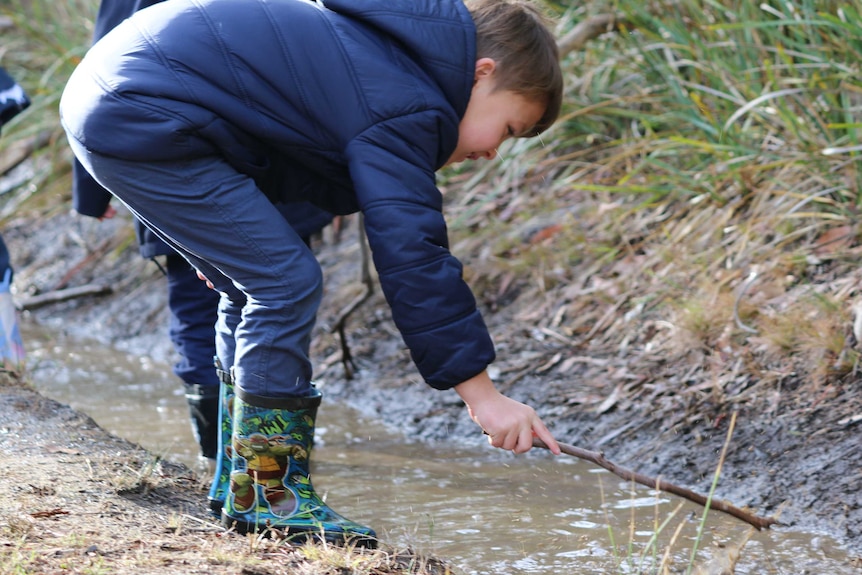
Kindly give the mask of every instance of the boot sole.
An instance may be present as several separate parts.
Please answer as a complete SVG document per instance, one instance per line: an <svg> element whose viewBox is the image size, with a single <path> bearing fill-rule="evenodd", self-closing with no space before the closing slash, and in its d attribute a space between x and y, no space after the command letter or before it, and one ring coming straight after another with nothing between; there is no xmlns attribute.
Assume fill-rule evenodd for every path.
<svg viewBox="0 0 862 575"><path fill-rule="evenodd" d="M318 531L294 526L261 525L236 519L222 512L221 517L222 525L227 529L243 535L250 533L255 534L261 534L265 537L273 537L297 544L301 544L307 541L324 542L342 547L352 546L373 549L377 547L377 537L363 534L327 531L322 534Z"/></svg>

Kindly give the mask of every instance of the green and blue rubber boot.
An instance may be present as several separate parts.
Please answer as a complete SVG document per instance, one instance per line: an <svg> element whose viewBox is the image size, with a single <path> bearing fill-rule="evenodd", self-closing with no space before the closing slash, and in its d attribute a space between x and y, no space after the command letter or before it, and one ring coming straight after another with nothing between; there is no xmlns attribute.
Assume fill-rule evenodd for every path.
<svg viewBox="0 0 862 575"><path fill-rule="evenodd" d="M327 506L314 491L309 474L309 459L312 447L317 409L321 402L321 393L315 389L312 396L289 398L269 398L249 394L236 387L233 405L233 456L229 487L222 510L222 524L241 533L280 531L291 541L317 539L340 545L349 544L370 547L376 547L376 533L371 529L343 517Z"/></svg>
<svg viewBox="0 0 862 575"><path fill-rule="evenodd" d="M232 407L234 395L234 386L231 374L223 368L218 357L214 358L217 375L220 382L218 416L218 442L214 475L208 497L211 514L216 518L220 518L224 501L229 488L232 453L231 443L232 425Z"/></svg>

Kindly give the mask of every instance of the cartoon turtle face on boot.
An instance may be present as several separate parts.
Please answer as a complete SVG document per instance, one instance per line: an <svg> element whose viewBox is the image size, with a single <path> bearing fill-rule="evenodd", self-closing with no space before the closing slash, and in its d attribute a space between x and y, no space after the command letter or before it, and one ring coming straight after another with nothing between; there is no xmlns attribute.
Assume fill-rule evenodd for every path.
<svg viewBox="0 0 862 575"><path fill-rule="evenodd" d="M260 433L254 433L246 438L235 436L233 444L235 453L245 460L245 470L236 470L231 473L230 490L233 496L234 507L237 511L244 512L251 510L257 499L259 485L269 512L280 517L288 517L296 512L299 504L296 494L283 483L288 470L291 457L304 462L307 458L307 452L301 445L289 444L282 435L267 437Z"/></svg>
<svg viewBox="0 0 862 575"><path fill-rule="evenodd" d="M311 397L288 398L281 400L263 399L238 391L234 398L231 471L228 491L222 511L222 523L243 533L278 529L297 539L312 537L338 543L350 540L362 545L375 546L377 536L373 530L343 517L327 506L314 491L309 474L309 457L312 445L316 410L320 400L320 394ZM273 402L285 405L274 409ZM259 401L268 407L255 405Z"/></svg>

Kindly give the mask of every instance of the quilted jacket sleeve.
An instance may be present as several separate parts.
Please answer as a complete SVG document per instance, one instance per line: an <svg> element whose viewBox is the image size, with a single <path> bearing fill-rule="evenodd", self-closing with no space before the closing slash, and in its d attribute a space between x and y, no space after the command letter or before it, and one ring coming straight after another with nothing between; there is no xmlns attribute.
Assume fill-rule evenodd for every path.
<svg viewBox="0 0 862 575"><path fill-rule="evenodd" d="M391 308L394 320L420 373L428 384L438 389L448 389L480 373L495 359L494 347L471 290L462 279L462 265L449 251L446 225L442 213L442 197L436 186L433 167L438 164L439 118L431 111L390 120L377 124L352 141L347 150L350 171L361 210L364 214L367 234L384 294Z"/></svg>

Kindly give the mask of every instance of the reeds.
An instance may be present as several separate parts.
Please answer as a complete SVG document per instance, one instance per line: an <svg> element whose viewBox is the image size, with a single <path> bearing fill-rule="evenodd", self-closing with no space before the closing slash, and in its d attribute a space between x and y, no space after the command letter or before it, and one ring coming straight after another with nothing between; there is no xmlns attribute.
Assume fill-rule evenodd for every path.
<svg viewBox="0 0 862 575"><path fill-rule="evenodd" d="M859 354L848 335L859 276L854 263L859 252L860 127L862 123L862 85L859 81L862 23L855 8L839 2L753 3L690 0L642 2L624 0L569 9L560 34L588 16L611 11L622 21L622 30L601 36L566 57L567 93L561 120L538 140L512 142L487 173L451 172L443 182L454 189L466 182L468 189L450 205L457 254L468 260L468 278L496 310L525 296L534 301L536 321L594 353L671 361L683 359L717 374L724 401L737 401L736 389L762 381L775 383L791 372L803 385L836 383L857 370Z"/></svg>

